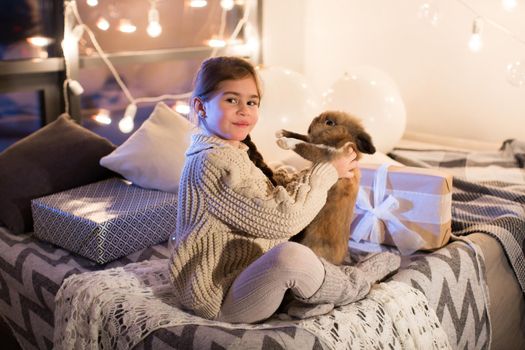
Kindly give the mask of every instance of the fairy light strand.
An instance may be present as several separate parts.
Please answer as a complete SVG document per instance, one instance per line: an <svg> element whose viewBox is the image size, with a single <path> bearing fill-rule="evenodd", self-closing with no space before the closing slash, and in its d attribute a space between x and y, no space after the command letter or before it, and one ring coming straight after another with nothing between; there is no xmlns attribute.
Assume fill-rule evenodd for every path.
<svg viewBox="0 0 525 350"><path fill-rule="evenodd" d="M71 11L78 23L88 35L96 51L111 73L127 99L130 103L126 109L125 117L133 119L134 116L130 116L136 109L136 105L140 103L153 103L168 100L178 100L187 98L191 96L191 92L187 92L179 94L166 94L154 97L144 97L134 98L130 91L123 81L120 75L98 42L94 33L82 20L77 8L75 0L66 1L66 12ZM236 39L242 28L248 21L249 11L249 7L246 6L242 17L237 24L229 40L231 42ZM221 19L219 34L219 38L224 38L224 34L226 25L226 16L228 9L222 8ZM64 91L67 91L68 83L70 80L71 73L68 62L68 58L66 58L66 79L64 83ZM216 56L220 48L216 47L211 52L210 57ZM66 98L65 104L66 112L69 112L69 103ZM66 28L72 27L70 20L66 15L66 20L70 26ZM150 2L155 4L155 1Z"/></svg>
<svg viewBox="0 0 525 350"><path fill-rule="evenodd" d="M485 16L480 13L468 3L463 0L455 0L469 10L474 16L480 18L485 22L507 35L517 42L525 45L525 40L521 38L509 29L495 21Z"/></svg>

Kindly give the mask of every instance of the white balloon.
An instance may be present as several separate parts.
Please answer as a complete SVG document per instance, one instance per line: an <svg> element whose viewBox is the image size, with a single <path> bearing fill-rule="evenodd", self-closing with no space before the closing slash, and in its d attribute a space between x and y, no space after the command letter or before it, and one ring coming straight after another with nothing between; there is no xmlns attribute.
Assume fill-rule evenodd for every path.
<svg viewBox="0 0 525 350"><path fill-rule="evenodd" d="M324 96L323 106L325 110L341 110L351 114L361 119L367 132L372 136L373 143L378 150L385 153L391 151L403 135L406 125L406 110L398 88L394 81L384 72L373 67L363 66L351 69L340 79L336 81L330 90Z"/></svg>
<svg viewBox="0 0 525 350"><path fill-rule="evenodd" d="M283 129L299 133L306 134L309 125L313 118L321 112L321 98L301 74L282 67L267 67L258 71L262 82L263 93L259 115L259 120L251 135L254 142L267 163L283 162L295 154L289 150L283 150L276 145L275 131Z"/></svg>

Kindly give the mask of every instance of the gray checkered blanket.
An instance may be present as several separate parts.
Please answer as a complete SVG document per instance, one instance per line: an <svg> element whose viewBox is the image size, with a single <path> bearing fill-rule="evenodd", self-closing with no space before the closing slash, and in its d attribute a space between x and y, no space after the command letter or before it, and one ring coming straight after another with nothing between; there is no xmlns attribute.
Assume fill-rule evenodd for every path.
<svg viewBox="0 0 525 350"><path fill-rule="evenodd" d="M422 150L397 148L388 155L405 165L438 168L454 175L453 184L452 230L456 236L463 236L475 232L481 232L494 236L502 245L521 286L523 292L525 292L525 142L517 140L506 140L499 149L492 152L464 152L432 149Z"/></svg>

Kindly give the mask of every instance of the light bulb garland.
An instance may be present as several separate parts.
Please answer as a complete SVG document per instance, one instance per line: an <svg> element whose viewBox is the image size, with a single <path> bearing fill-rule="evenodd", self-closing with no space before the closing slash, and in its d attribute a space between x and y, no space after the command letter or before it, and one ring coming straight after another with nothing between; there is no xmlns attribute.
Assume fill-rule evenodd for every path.
<svg viewBox="0 0 525 350"><path fill-rule="evenodd" d="M154 103L167 100L176 100L175 108L180 112L188 114L189 110L189 105L181 100L191 96L191 92L173 95L167 94L155 97L133 97L117 71L98 42L94 33L82 20L77 8L75 0L68 0L65 4L64 40L63 45L64 51L66 78L64 82L65 106L66 113L69 113L69 104L67 96L68 89L76 95L82 94L83 89L79 82L71 78L70 64L73 58L78 55L78 43L84 33L88 35L93 46L113 76L129 103L122 118L119 123L119 129L124 133L130 133L134 128L134 119L137 112L137 104L146 103ZM228 41L223 40L226 23L226 12L235 6L233 2L224 1L221 4L222 9L219 33L215 40L215 45L209 44L213 48L210 57L216 56L219 49L234 43L242 28L248 22L249 6L245 7L243 17L239 20ZM152 37L158 36L162 31L160 24L159 12L156 7L158 0L150 0L150 9L148 13L148 34ZM109 22L101 16L97 22L97 27L102 30L107 30L110 26ZM119 30L133 33L136 29L131 22L127 22L122 30L122 20L127 21L121 18L121 26ZM101 117L92 118L101 124L107 124L109 116L103 113ZM206 6L207 1L192 1L192 4Z"/></svg>
<svg viewBox="0 0 525 350"><path fill-rule="evenodd" d="M191 92L174 95L168 94L155 97L144 97L134 98L122 80L119 74L100 46L92 30L84 24L78 12L75 0L66 0L65 11L64 39L62 46L64 51L66 76L64 83L64 92L71 91L74 95L79 95L83 92L83 88L78 81L71 78L70 63L72 58L78 55L78 43L85 32L88 36L95 49L110 71L129 102L119 126L122 132L131 132L134 127L134 120L137 109L137 104L144 103L153 103L165 100L176 100L175 106L180 112L187 111L187 104L179 100L190 97ZM525 45L525 41L510 30L491 19L484 16L477 11L465 0L456 0L474 15L471 32L471 36L468 45L471 51L478 52L482 49L483 43L482 38L484 23L502 32L520 44ZM220 5L222 9L220 27L218 33L209 40L208 45L213 48L210 57L216 56L219 49L235 43L241 29L247 25L249 14L249 6L245 6L242 16L227 41L224 36L227 11L231 10L236 3L232 0L221 0ZM525 86L525 61L516 60L506 66L509 83L515 86ZM157 0L149 0L150 6L148 13L148 23L147 32L150 37L157 37L163 32L157 7ZM434 25L438 24L439 14L432 2L428 0L419 9L419 16L428 20ZM118 30L127 33L133 33L137 29L130 20L121 18ZM98 29L105 31L111 27L110 22L104 17L99 17L96 25ZM502 5L505 10L510 11L514 10L517 5L517 0L503 0ZM191 0L189 6L199 8L207 6L207 1L197 0ZM98 1L88 0L87 4L93 7L98 5ZM65 98L66 112L69 113L68 99Z"/></svg>
<svg viewBox="0 0 525 350"><path fill-rule="evenodd" d="M455 0L467 9L475 16L472 28L472 35L468 44L470 49L474 52L479 52L483 46L482 35L482 24L487 24L508 36L520 45L525 45L525 40L520 37L506 27L480 13L475 9L466 0ZM507 64L506 68L507 80L512 86L520 87L525 85L525 61L515 60L514 62ZM507 11L511 11L515 9L518 4L516 0L503 0L502 3L503 8Z"/></svg>
<svg viewBox="0 0 525 350"><path fill-rule="evenodd" d="M490 25L494 28L497 29L513 39L515 41L521 44L525 45L525 39L523 39L518 36L510 30L504 26L489 18L481 14L473 8L470 4L463 0L455 0L466 8L477 18Z"/></svg>
<svg viewBox="0 0 525 350"><path fill-rule="evenodd" d="M105 125L110 125L112 121L111 122L110 113L107 109L99 109L97 113L93 117L92 115L92 119L96 121L97 123Z"/></svg>
<svg viewBox="0 0 525 350"><path fill-rule="evenodd" d="M147 32L149 36L154 38L159 36L162 32L162 28L160 24L160 17L159 12L156 7L156 0L151 0L151 5L150 9L148 13L148 23Z"/></svg>
<svg viewBox="0 0 525 350"><path fill-rule="evenodd" d="M483 45L482 36L481 38L482 24L482 18L478 17L474 19L472 26L472 34L469 40L468 45L470 50L474 52L479 52L481 49Z"/></svg>
<svg viewBox="0 0 525 350"><path fill-rule="evenodd" d="M190 0L190 6L194 8L199 8L206 7L207 5L207 1L205 0Z"/></svg>
<svg viewBox="0 0 525 350"><path fill-rule="evenodd" d="M517 0L502 0L502 5L505 10L511 12L509 11L513 11L517 6L518 5Z"/></svg>
<svg viewBox="0 0 525 350"><path fill-rule="evenodd" d="M100 17L97 22L96 24L97 28L98 28L103 31L107 31L110 27L110 23L109 22L106 18L102 17Z"/></svg>
<svg viewBox="0 0 525 350"><path fill-rule="evenodd" d="M455 0L473 14L473 20L471 30L471 35L467 44L469 49L475 53L479 53L483 47L483 35L486 25L498 30L512 39L517 43L525 46L525 40L506 27L500 24L494 20L483 15L478 11L466 0ZM513 61L506 66L507 81L512 85L518 87L525 86L525 59ZM426 0L419 6L418 15L419 17L426 20L436 27L440 14L434 0ZM518 5L518 0L502 0L501 4L504 10L509 11L513 11Z"/></svg>

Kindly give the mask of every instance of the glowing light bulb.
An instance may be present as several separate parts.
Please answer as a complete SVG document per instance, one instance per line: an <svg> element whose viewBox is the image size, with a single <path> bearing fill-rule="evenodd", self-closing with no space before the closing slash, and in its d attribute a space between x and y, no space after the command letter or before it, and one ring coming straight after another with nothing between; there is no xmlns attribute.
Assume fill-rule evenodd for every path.
<svg viewBox="0 0 525 350"><path fill-rule="evenodd" d="M472 52L479 52L481 49L483 45L483 43L480 35L478 34L473 34L470 39L468 44L469 48Z"/></svg>
<svg viewBox="0 0 525 350"><path fill-rule="evenodd" d="M97 22L96 25L99 29L105 31L109 29L110 28L110 24L108 20L103 17L100 17Z"/></svg>
<svg viewBox="0 0 525 350"><path fill-rule="evenodd" d="M130 133L134 128L134 122L133 118L125 117L123 117L120 121L118 125L119 126L119 130L123 133Z"/></svg>
<svg viewBox="0 0 525 350"><path fill-rule="evenodd" d="M84 91L84 89L80 83L76 80L68 80L68 85L73 94L77 96L81 95Z"/></svg>
<svg viewBox="0 0 525 350"><path fill-rule="evenodd" d="M121 19L119 22L119 31L120 31L124 33L132 33L136 31L136 26L132 24L132 23L130 20L126 19Z"/></svg>
<svg viewBox="0 0 525 350"><path fill-rule="evenodd" d="M159 19L159 13L157 9L153 6L152 6L149 11L148 16L148 21L149 23L147 28L147 32L149 36L153 37L157 37L161 34L162 30Z"/></svg>
<svg viewBox="0 0 525 350"><path fill-rule="evenodd" d="M130 133L134 128L134 119L137 111L137 107L136 104L132 103L127 106L123 118L120 120L119 125L119 130L124 133Z"/></svg>
<svg viewBox="0 0 525 350"><path fill-rule="evenodd" d="M517 6L518 4L517 0L502 0L502 5L505 10L510 12L514 10Z"/></svg>
<svg viewBox="0 0 525 350"><path fill-rule="evenodd" d="M93 7L97 6L98 4L98 0L87 0L86 2L88 6Z"/></svg>
<svg viewBox="0 0 525 350"><path fill-rule="evenodd" d="M96 121L97 123L105 125L110 125L112 121L110 116L110 112L106 109L100 109L97 114L92 117L92 119Z"/></svg>
<svg viewBox="0 0 525 350"><path fill-rule="evenodd" d="M84 29L83 25L76 25L73 30L65 32L64 38L61 44L65 56L70 57L74 55L78 54L78 43L84 33Z"/></svg>
<svg viewBox="0 0 525 350"><path fill-rule="evenodd" d="M162 32L162 28L158 22L152 22L150 23L149 23L147 28L147 32L149 36L154 38L160 36L160 35Z"/></svg>
<svg viewBox="0 0 525 350"><path fill-rule="evenodd" d="M418 13L418 18L429 22L432 26L437 26L440 20L441 15L438 6L433 2L435 1L425 1L424 3L419 6Z"/></svg>
<svg viewBox="0 0 525 350"><path fill-rule="evenodd" d="M483 46L483 42L481 36L481 24L482 26L481 18L476 18L473 23L472 32L472 34L469 40L468 45L469 49L473 52L479 52Z"/></svg>
<svg viewBox="0 0 525 350"><path fill-rule="evenodd" d="M201 8L207 6L207 1L205 0L191 0L190 2L190 6L196 8Z"/></svg>
<svg viewBox="0 0 525 350"><path fill-rule="evenodd" d="M514 86L519 87L525 86L525 59L523 60L518 60L507 65L507 81Z"/></svg>
<svg viewBox="0 0 525 350"><path fill-rule="evenodd" d="M190 107L188 103L184 101L177 101L174 106L176 111L181 114L188 115L190 112Z"/></svg>
<svg viewBox="0 0 525 350"><path fill-rule="evenodd" d="M49 45L53 42L53 39L52 39L48 37L38 36L34 36L26 39L27 42L34 46L41 47L45 47Z"/></svg>
<svg viewBox="0 0 525 350"><path fill-rule="evenodd" d="M224 40L220 39L213 38L209 40L208 41L208 45L213 48L221 48L226 46L226 42Z"/></svg>
<svg viewBox="0 0 525 350"><path fill-rule="evenodd" d="M223 9L229 11L227 10L231 10L234 6L235 5L234 0L221 0L220 4Z"/></svg>

